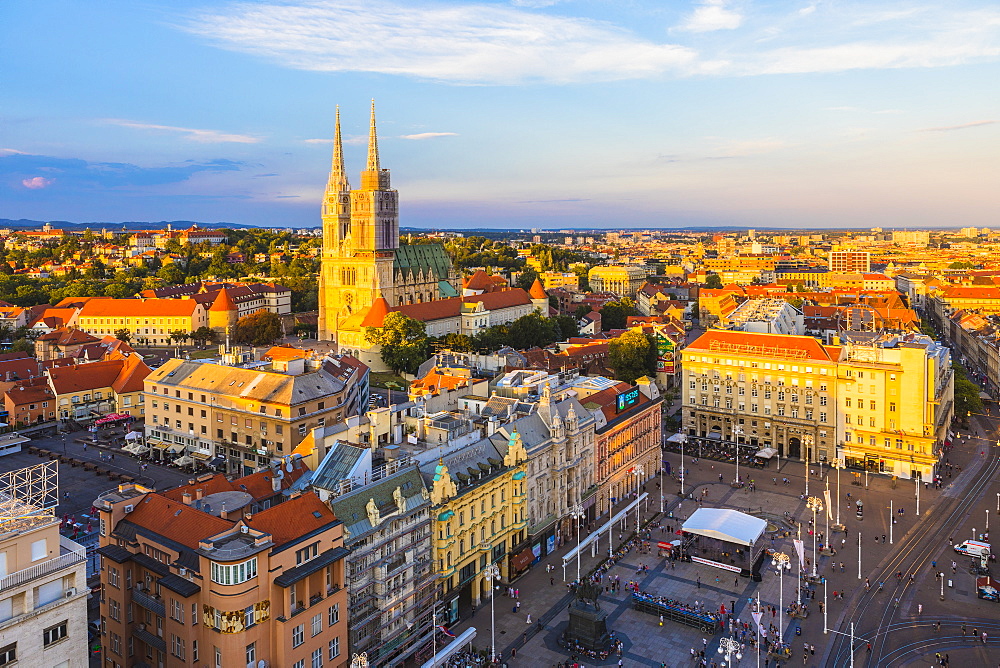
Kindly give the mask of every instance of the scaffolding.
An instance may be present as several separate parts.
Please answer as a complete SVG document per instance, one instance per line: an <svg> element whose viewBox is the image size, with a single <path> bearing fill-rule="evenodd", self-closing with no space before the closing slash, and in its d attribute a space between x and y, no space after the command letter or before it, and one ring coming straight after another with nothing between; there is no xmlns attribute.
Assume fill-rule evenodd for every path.
<svg viewBox="0 0 1000 668"><path fill-rule="evenodd" d="M0 475L0 535L9 533L22 531L47 524L55 520L55 508L59 502L58 475L58 461L49 461Z"/></svg>

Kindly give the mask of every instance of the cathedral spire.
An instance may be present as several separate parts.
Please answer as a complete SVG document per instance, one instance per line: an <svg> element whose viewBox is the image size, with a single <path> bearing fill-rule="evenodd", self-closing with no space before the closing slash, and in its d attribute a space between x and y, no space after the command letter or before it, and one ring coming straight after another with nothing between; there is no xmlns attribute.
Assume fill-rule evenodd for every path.
<svg viewBox="0 0 1000 668"><path fill-rule="evenodd" d="M342 141L339 104L336 109L335 134L331 169L327 187L327 196L335 196L340 192L345 192L350 190L346 171L344 165Z"/></svg>
<svg viewBox="0 0 1000 668"><path fill-rule="evenodd" d="M371 100L371 110L370 131L368 149L368 160L366 169L374 172L378 172L380 168L376 128L375 103L374 99Z"/></svg>

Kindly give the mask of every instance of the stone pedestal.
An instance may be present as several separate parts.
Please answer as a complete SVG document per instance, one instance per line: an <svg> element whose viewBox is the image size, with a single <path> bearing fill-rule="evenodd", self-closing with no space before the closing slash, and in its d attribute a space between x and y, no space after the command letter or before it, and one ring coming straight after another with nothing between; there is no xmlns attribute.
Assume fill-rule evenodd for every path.
<svg viewBox="0 0 1000 668"><path fill-rule="evenodd" d="M846 533L847 530L845 524L833 524L831 527L831 533Z"/></svg>
<svg viewBox="0 0 1000 668"><path fill-rule="evenodd" d="M566 632L567 638L592 651L609 651L611 647L611 639L607 626L607 612L600 610L596 610L588 606L571 605L569 609L569 622Z"/></svg>

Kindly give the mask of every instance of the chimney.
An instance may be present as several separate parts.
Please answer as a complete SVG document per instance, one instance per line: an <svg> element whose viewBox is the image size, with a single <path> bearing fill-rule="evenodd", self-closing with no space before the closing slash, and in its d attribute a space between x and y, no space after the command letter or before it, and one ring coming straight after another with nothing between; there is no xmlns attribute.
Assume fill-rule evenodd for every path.
<svg viewBox="0 0 1000 668"><path fill-rule="evenodd" d="M200 501L203 497L203 488L197 488L195 491L195 499Z"/></svg>
<svg viewBox="0 0 1000 668"><path fill-rule="evenodd" d="M272 491L276 493L281 491L281 479L277 477L272 477L271 481L272 487Z"/></svg>
<svg viewBox="0 0 1000 668"><path fill-rule="evenodd" d="M220 518L223 519L227 520L229 519L228 515L228 511L226 510L226 506L225 502L222 502L221 507L220 514Z"/></svg>
<svg viewBox="0 0 1000 668"><path fill-rule="evenodd" d="M192 496L189 491L185 491L182 495L182 500L184 504L189 506L192 505Z"/></svg>

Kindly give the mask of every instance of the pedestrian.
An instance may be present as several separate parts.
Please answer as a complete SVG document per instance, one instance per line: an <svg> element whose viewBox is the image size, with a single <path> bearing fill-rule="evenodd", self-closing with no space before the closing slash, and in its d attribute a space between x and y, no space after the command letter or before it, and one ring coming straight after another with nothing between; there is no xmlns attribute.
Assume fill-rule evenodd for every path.
<svg viewBox="0 0 1000 668"><path fill-rule="evenodd" d="M815 655L815 646L814 644L810 644L809 646L810 652L811 655Z"/></svg>
<svg viewBox="0 0 1000 668"><path fill-rule="evenodd" d="M531 615L532 614L528 613L526 618L526 622L527 624L531 624L532 623L531 619Z"/></svg>
<svg viewBox="0 0 1000 668"><path fill-rule="evenodd" d="M967 630L966 623L963 623L962 625L962 629L963 637L967 635Z"/></svg>
<svg viewBox="0 0 1000 668"><path fill-rule="evenodd" d="M982 634L981 639L982 637L982 643L985 645L987 642L987 632L983 631Z"/></svg>
<svg viewBox="0 0 1000 668"><path fill-rule="evenodd" d="M845 564L846 563L842 562L840 564L840 569L841 573L844 573L845 571Z"/></svg>
<svg viewBox="0 0 1000 668"><path fill-rule="evenodd" d="M701 583L700 576L698 576L697 579L697 588L700 589L701 587Z"/></svg>

